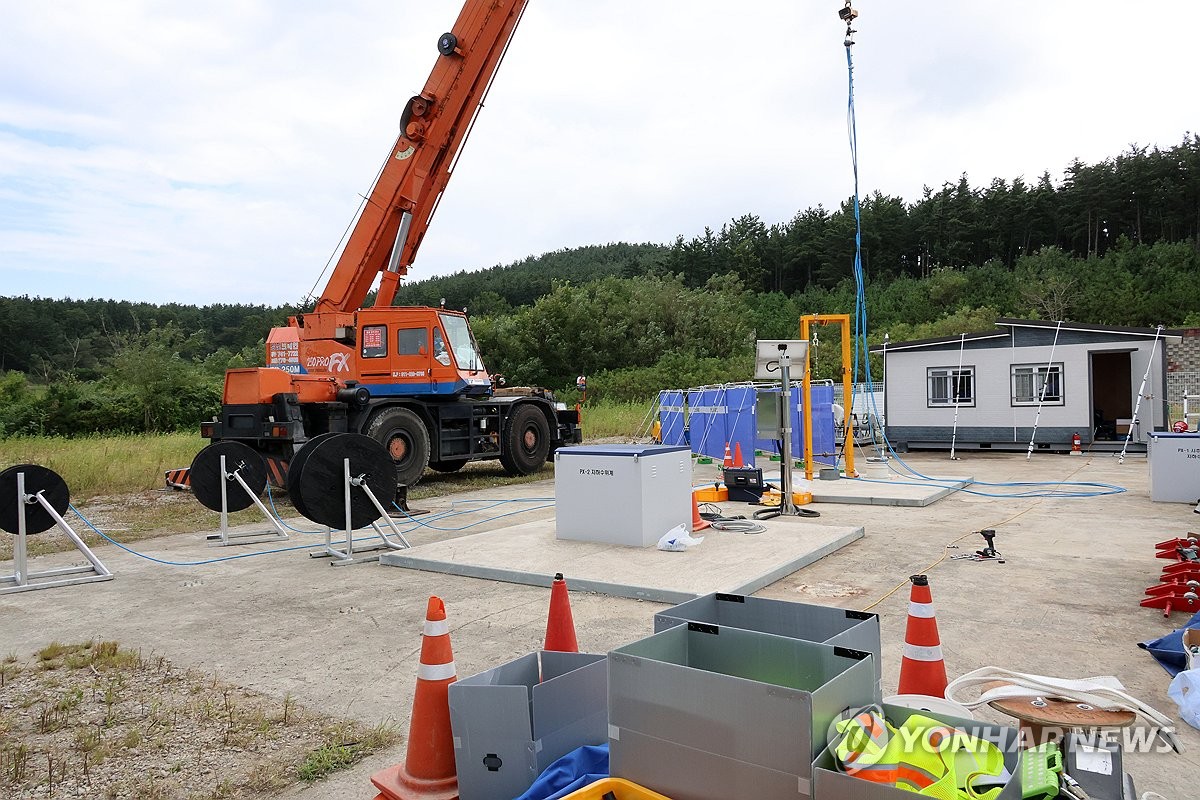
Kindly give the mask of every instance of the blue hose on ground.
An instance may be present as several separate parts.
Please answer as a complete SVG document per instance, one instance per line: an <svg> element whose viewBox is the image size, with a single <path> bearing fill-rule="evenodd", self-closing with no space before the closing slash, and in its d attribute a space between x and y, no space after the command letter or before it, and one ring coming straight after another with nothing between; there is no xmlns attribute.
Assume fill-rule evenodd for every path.
<svg viewBox="0 0 1200 800"><path fill-rule="evenodd" d="M182 567L205 565L260 556L311 549L314 545L306 544L193 561L176 561L154 557L136 550L102 532L73 505L69 505L70 510L93 532L109 543L132 555L157 564ZM443 512L430 518L439 520L470 513L478 513L502 504L526 502L543 502L552 498L519 498L500 500L459 500L452 503L451 509L460 504L477 503L491 503L482 509ZM456 528L440 528L410 516L398 508L414 525L440 531L457 531L518 514L554 506L552 502L543 505L522 509L481 520ZM377 537L372 536L352 539L356 543L370 541ZM308 534L318 533L325 534L325 530L316 532L300 530L296 532ZM290 530L297 531L284 523Z"/></svg>

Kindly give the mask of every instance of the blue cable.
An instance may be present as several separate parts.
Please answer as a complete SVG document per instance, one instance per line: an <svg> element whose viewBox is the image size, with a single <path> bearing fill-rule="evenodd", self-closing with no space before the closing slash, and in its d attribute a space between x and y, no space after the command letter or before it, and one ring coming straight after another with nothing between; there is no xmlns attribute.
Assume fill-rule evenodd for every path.
<svg viewBox="0 0 1200 800"><path fill-rule="evenodd" d="M195 561L175 561L154 557L133 549L107 535L99 529L78 510L72 505L68 506L86 526L103 539L132 555L157 564L180 567L205 565L259 556L310 549L315 545L307 544L239 554ZM454 501L451 508L460 504L487 502L492 504L482 509L443 512L430 518L439 519L487 510L501 504L521 502L542 502L553 498L519 498L502 500L470 499ZM396 506L412 523L440 531L457 531L516 514L553 506L553 502L547 504L517 511L478 521L459 528L441 528L420 522ZM374 540L375 536L352 539L355 543ZM308 534L315 532L309 531L297 531ZM319 531L322 535L327 531Z"/></svg>
<svg viewBox="0 0 1200 800"><path fill-rule="evenodd" d="M302 545L263 551L259 551L196 561L173 561L154 557L135 550L118 541L111 538L100 530L77 509L73 505L69 505L70 509L95 533L110 543L135 556L156 563L169 566L197 566L258 556L286 552L311 549L312 545Z"/></svg>
<svg viewBox="0 0 1200 800"><path fill-rule="evenodd" d="M866 295L861 255L862 237L852 52L852 43L848 39L845 47L848 71L848 133L854 184L853 206L855 222L855 245L854 274L856 290L853 337L854 341L853 372L854 385L858 385L860 363L866 386L873 386L869 356ZM998 492L985 492L960 488L956 490L979 496L1001 498L1023 498L1046 497L1079 498L1102 496L1126 492L1126 488L1110 484L1089 482L972 482L972 486L986 486L996 488L1010 487L1015 488L1043 486L1060 487L1097 487L1100 491L1062 491L1056 488L1047 490L1010 493ZM884 428L880 426L881 434L886 450L894 459L914 476L928 482L947 483L947 479L939 479L924 475L906 463L895 451ZM880 419L873 391L867 394L870 412ZM853 409L853 393L846 410L847 425ZM891 483L895 482L858 478L870 482Z"/></svg>
<svg viewBox="0 0 1200 800"><path fill-rule="evenodd" d="M454 528L447 528L430 525L418 517L413 517L393 502L393 506L417 526L425 527L435 531L452 532L464 530L474 526L530 511L553 507L555 503L551 502L544 505L519 510ZM496 504L511 502L526 502L523 500L496 500ZM474 512L464 511L453 514L456 515Z"/></svg>

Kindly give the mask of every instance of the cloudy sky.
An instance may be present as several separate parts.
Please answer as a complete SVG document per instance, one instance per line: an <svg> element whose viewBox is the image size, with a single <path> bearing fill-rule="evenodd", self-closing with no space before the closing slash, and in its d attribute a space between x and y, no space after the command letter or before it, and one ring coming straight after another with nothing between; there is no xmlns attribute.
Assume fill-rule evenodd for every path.
<svg viewBox="0 0 1200 800"><path fill-rule="evenodd" d="M201 4L175 0L0 0L0 293L160 301L296 303L313 287L395 137L402 102L421 89L436 57L436 39L458 16L458 2L398 0L213 0ZM706 0L532 0L412 270L411 279L510 262L554 249L622 240L668 242L751 212L772 225L818 202L833 207L852 192L845 123L846 69L838 2L753 0L737 5ZM1094 161L1118 154L1131 143L1172 146L1197 127L1194 34L1200 27L1200 3L1149 4L1103 0L933 0L875 3L862 1L855 52L861 187L916 200L924 183L937 187L966 171L975 185L1049 170L1057 180L1071 158Z"/></svg>

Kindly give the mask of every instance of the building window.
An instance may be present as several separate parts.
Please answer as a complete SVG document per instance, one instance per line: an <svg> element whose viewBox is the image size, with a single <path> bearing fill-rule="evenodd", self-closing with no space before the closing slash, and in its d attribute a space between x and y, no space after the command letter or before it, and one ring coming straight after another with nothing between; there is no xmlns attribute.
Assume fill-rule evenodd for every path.
<svg viewBox="0 0 1200 800"><path fill-rule="evenodd" d="M1041 403L1052 405L1064 405L1063 376L1063 364L1046 365L1018 364L1011 367L1011 402L1013 406L1037 405Z"/></svg>
<svg viewBox="0 0 1200 800"><path fill-rule="evenodd" d="M363 358L379 358L387 355L387 330L386 325L369 325L363 327L361 337L361 353Z"/></svg>
<svg viewBox="0 0 1200 800"><path fill-rule="evenodd" d="M940 367L927 369L927 395L929 407L954 406L975 406L974 366L960 368Z"/></svg>
<svg viewBox="0 0 1200 800"><path fill-rule="evenodd" d="M423 327L418 328L398 330L398 343L397 354L403 356L426 355L427 328Z"/></svg>

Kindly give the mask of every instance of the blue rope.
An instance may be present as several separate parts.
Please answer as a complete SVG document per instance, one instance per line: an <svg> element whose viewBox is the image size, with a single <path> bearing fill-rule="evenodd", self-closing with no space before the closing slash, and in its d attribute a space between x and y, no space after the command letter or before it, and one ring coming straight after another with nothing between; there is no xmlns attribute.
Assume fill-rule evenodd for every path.
<svg viewBox="0 0 1200 800"><path fill-rule="evenodd" d="M855 223L855 243L854 274L856 289L854 321L853 372L854 384L858 386L861 367L866 386L873 387L869 356L865 279L862 266L862 233L854 88L854 72L852 56L852 43L848 38L845 47L848 72L848 101L847 112L848 134L854 184L853 207ZM1001 498L1028 498L1039 497L1084 498L1123 493L1127 489L1117 485L1089 482L1047 482L972 482L973 486L1020 488L1046 486L1055 487L1047 490L1014 492L990 492L961 488L956 491L979 496ZM909 465L897 454L887 436L886 430L881 425L881 434L886 450L894 460L916 477L926 482L947 483L947 479L939 479L924 475ZM866 395L870 412L881 420L873 393L867 390ZM854 398L853 392L845 413L846 424L850 424ZM881 481L859 478L870 482L893 483L902 482ZM1074 487L1070 490L1064 491L1058 487ZM1092 486L1099 491L1084 491Z"/></svg>

